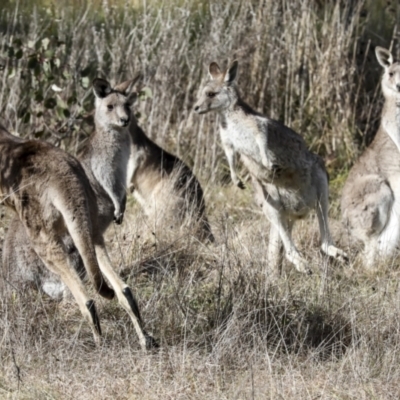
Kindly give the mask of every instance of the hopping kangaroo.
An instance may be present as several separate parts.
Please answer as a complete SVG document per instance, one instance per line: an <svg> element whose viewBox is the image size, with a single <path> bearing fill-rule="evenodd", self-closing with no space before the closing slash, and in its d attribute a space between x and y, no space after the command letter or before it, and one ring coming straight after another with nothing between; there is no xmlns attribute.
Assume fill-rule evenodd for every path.
<svg viewBox="0 0 400 400"><path fill-rule="evenodd" d="M114 88L105 80L96 78L93 82L93 88L96 99L95 116L95 129L79 158L95 194L95 200L98 211L97 228L102 235L113 220L118 224L122 222L126 199L127 174L131 143L128 127L132 118L131 106L136 96L133 88L139 76L132 80L124 82ZM3 268L6 272L7 279L12 283L33 284L53 298L58 299L66 295L65 286L57 277L49 273L32 248L23 226L17 217L12 222L6 235L3 252ZM82 275L84 270L81 258L70 238L66 236L64 243L69 253L71 261L78 272Z"/></svg>
<svg viewBox="0 0 400 400"><path fill-rule="evenodd" d="M205 205L203 191L199 182L189 167L177 157L167 152L150 140L138 125L136 119L132 118L130 126L130 131L132 143L129 170L129 179L135 197L153 223L162 222L162 229L168 227L191 227L190 231L200 240L213 242L214 238L205 212Z"/></svg>
<svg viewBox="0 0 400 400"><path fill-rule="evenodd" d="M353 236L364 243L364 258L366 266L371 267L379 256L389 256L393 253L400 241L400 84L400 62L394 62L392 54L384 48L376 47L375 51L378 62L384 68L384 72L381 83L385 101L382 112L380 126L375 138L353 167L350 172L342 193L341 205L343 220Z"/></svg>
<svg viewBox="0 0 400 400"><path fill-rule="evenodd" d="M234 160L235 154L239 153L244 164L250 172L255 192L255 198L271 224L268 251L269 262L276 272L281 262L281 248L283 243L286 257L301 272L310 273L307 262L295 247L291 237L292 226L295 221L306 216L311 209L316 209L322 239L321 250L330 256L345 259L347 254L333 245L328 226L328 179L323 160L317 155L308 150L304 141L297 133L280 123L256 112L241 99L235 83L239 62L234 61L224 73L214 61L209 67L210 80L202 90L201 95L194 109L199 114L215 111L220 112L220 136L229 163L232 181L243 189L243 184L237 175Z"/></svg>
<svg viewBox="0 0 400 400"><path fill-rule="evenodd" d="M71 262L65 242L66 238L69 243L73 242L78 251L88 275L97 291L103 296L110 299L116 294L121 305L129 314L136 329L142 348L150 347L153 340L143 329L138 307L129 287L122 282L112 267L105 247L103 237L98 224L99 218L94 191L82 166L75 158L47 143L38 141L19 139L0 126L0 194L3 198L3 203L15 211L24 227L32 248L48 269L59 275L76 300L83 315L88 321L92 329L95 341L99 343L101 333L100 324L93 301L86 294L82 281ZM102 273L106 276L113 289L109 288L104 279Z"/></svg>

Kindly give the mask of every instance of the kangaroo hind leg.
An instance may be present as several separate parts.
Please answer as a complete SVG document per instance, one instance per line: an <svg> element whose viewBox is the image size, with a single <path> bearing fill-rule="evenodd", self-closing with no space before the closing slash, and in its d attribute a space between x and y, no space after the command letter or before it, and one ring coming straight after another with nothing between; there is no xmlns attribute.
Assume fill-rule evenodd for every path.
<svg viewBox="0 0 400 400"><path fill-rule="evenodd" d="M91 281L98 293L105 298L110 299L114 298L114 292L107 284L100 270L93 243L94 230L89 217L90 213L87 201L75 201L74 203L65 201L59 196L54 196L54 205L62 215L67 229L81 257L86 270ZM86 197L82 192L82 198Z"/></svg>
<svg viewBox="0 0 400 400"><path fill-rule="evenodd" d="M114 289L120 304L127 312L131 319L139 338L139 342L143 350L146 350L158 346L156 342L144 329L138 305L129 286L124 283L113 268L102 238L98 238L95 245L95 249L99 264L102 271L109 281Z"/></svg>
<svg viewBox="0 0 400 400"><path fill-rule="evenodd" d="M321 248L322 252L329 256L342 261L348 261L348 256L345 252L334 245L331 235L329 227L328 218L328 207L329 203L328 194L328 183L325 172L321 172L321 175L323 175L324 179L321 183L320 192L318 197L316 210L321 238Z"/></svg>
<svg viewBox="0 0 400 400"><path fill-rule="evenodd" d="M379 255L389 255L398 244L399 234L398 211L393 192L387 181L378 175L367 175L360 178L354 188L350 191L345 191L342 200L342 208L344 221L351 231L353 235L364 243L364 260L368 267L373 265Z"/></svg>
<svg viewBox="0 0 400 400"><path fill-rule="evenodd" d="M96 344L100 344L101 329L99 320L93 300L89 298L86 293L80 278L69 259L63 242L52 235L46 234L42 231L39 235L34 235L28 230L33 249L41 259L49 270L59 275L64 283L69 289L77 302L82 314L86 319L91 327Z"/></svg>

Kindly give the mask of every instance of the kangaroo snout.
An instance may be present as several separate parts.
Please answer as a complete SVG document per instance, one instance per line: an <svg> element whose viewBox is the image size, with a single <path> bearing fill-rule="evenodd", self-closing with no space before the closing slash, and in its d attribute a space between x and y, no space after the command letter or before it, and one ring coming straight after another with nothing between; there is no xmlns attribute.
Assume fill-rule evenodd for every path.
<svg viewBox="0 0 400 400"><path fill-rule="evenodd" d="M120 122L121 126L125 127L127 126L129 122L129 118L120 118Z"/></svg>
<svg viewBox="0 0 400 400"><path fill-rule="evenodd" d="M202 110L201 106L197 105L195 105L194 110L197 114L202 114L206 113L207 110L204 107Z"/></svg>
<svg viewBox="0 0 400 400"><path fill-rule="evenodd" d="M397 91L400 92L400 83L397 83L396 86Z"/></svg>

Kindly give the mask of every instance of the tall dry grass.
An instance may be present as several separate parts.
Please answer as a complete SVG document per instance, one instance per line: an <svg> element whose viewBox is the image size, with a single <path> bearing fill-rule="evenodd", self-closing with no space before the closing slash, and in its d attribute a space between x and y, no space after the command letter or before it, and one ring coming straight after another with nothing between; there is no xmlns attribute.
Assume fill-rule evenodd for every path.
<svg viewBox="0 0 400 400"><path fill-rule="evenodd" d="M161 351L143 355L128 317L113 303L96 298L105 339L101 348L94 348L90 331L73 302L55 303L34 291L15 288L10 296L0 296L0 398L19 399L399 399L400 355L399 265L396 259L382 261L374 271L365 271L356 258L357 248L334 217L331 222L335 239L351 256L349 265L336 265L319 253L319 238L315 216L297 225L294 239L309 260L314 273L312 277L302 276L286 263L281 278L269 278L267 255L268 223L252 202L250 190L242 191L226 185L228 171L217 136L217 117L193 115L191 110L211 60L224 64L236 57L240 63L239 84L245 99L254 107L300 131L312 149L324 156L334 177L333 203L349 165L371 138L378 123L380 109L379 68L372 52L376 44L388 47L393 37L393 51L399 55L398 33L394 28L400 11L383 1L321 2L308 0L195 2L179 0L172 2L156 1L69 3L33 3L8 1L0 12L0 99L1 121L23 136L38 137L55 142L74 153L90 132L91 91L86 82L97 75L120 81L140 70L153 97L142 99L137 107L144 130L157 142L182 157L196 172L206 189L208 212L218 244L205 246L186 236L174 241L155 235L134 200L130 199L123 228L111 227L106 238L115 265L130 283L140 304L147 329L160 341ZM61 60L46 71L28 67L33 53L41 62ZM55 108L45 108L42 102L28 99L40 90L44 99L56 98ZM9 214L0 221L1 237L7 227ZM55 93L50 87L53 83L64 90ZM69 116L62 112L70 98ZM28 109L30 122L23 122ZM57 47L55 38L65 43ZM51 39L44 49L43 39ZM10 58L9 47L16 47ZM335 207L330 216L338 217ZM15 55L22 48L21 58Z"/></svg>
<svg viewBox="0 0 400 400"><path fill-rule="evenodd" d="M385 1L319 2L315 0L249 1L194 2L182 0L170 2L156 1L72 3L68 6L58 3L11 2L0 13L1 37L0 108L3 121L23 135L42 134L49 127L55 141L61 140L67 148L74 149L85 136L80 129L81 125L76 119L78 104L67 105L68 99L73 97L90 110L92 93L86 83L96 76L104 76L116 81L127 78L140 70L144 76L144 84L151 89L153 97L140 104L141 123L151 138L184 158L194 169L196 174L218 183L228 171L217 138L217 123L213 116L201 118L192 114L192 107L201 85L207 77L206 67L213 59L225 65L227 61L238 57L240 64L239 84L245 99L258 110L291 126L305 137L311 148L327 158L334 172L349 166L364 144L363 138L370 140L376 129L380 109L376 105L379 94L379 67L374 60L373 49L375 45L389 46L392 38L396 39L394 51L398 51L398 32L395 27L398 10L387 7ZM37 82L27 66L31 55L37 53L42 40L56 38L65 44L55 50L60 66ZM50 94L53 82L63 89L58 95L58 104L70 110L69 118L49 112L41 105L27 99L40 88L44 97ZM16 38L22 41L23 54L21 58L10 57L6 46L15 47ZM30 122L24 124L21 113L26 107L32 110ZM41 63L54 56L42 51L40 58Z"/></svg>

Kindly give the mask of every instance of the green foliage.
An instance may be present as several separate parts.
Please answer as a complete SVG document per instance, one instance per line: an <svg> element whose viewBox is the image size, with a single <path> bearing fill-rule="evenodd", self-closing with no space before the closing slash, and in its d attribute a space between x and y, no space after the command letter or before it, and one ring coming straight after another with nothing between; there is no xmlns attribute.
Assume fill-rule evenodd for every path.
<svg viewBox="0 0 400 400"><path fill-rule="evenodd" d="M23 124L27 124L29 131L34 137L48 139L50 135L55 135L56 139L62 140L68 137L76 128L77 122L87 119L87 114L93 107L92 98L81 95L90 88L91 80L96 73L90 65L75 72L67 62L67 44L56 36L50 36L35 40L28 40L22 37L15 37L9 45L5 44L0 51L0 57L5 59L4 71L7 71L7 83L10 87L14 87L14 82L18 81L21 91L16 115L18 120ZM74 84L71 89L71 80Z"/></svg>

